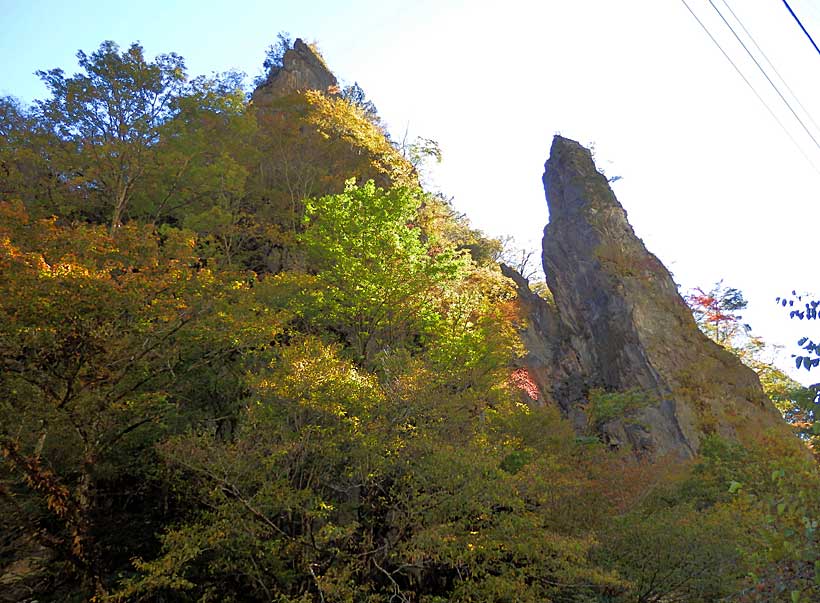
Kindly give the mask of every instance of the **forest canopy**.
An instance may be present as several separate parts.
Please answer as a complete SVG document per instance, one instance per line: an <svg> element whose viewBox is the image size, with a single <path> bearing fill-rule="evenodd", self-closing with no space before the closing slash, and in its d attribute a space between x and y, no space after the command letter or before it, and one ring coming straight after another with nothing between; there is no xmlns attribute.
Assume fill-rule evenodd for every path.
<svg viewBox="0 0 820 603"><path fill-rule="evenodd" d="M473 228L445 199L419 186L420 162L441 153L433 140L421 139L415 148L391 141L358 83L341 91L293 91L264 108L250 102L242 73L189 77L182 57L170 52L149 60L139 43L124 49L105 41L95 52L78 52L79 72L39 71L49 96L27 107L9 97L0 99L0 589L0 601L347 601L440 603L444 601L618 602L807 601L817 599L820 564L816 543L820 478L809 456L765 436L746 448L715 430L705 438L699 458L641 461L628 451L611 449L593 429L580 435L557 406L542 403L537 385L523 364L526 321L517 285L498 269L502 245ZM720 344L731 345L742 296L701 294L702 325ZM625 414L639 397L595 389L599 421ZM770 394L808 439L818 434L774 375ZM291 39L283 35L268 51L265 68L281 69Z"/></svg>

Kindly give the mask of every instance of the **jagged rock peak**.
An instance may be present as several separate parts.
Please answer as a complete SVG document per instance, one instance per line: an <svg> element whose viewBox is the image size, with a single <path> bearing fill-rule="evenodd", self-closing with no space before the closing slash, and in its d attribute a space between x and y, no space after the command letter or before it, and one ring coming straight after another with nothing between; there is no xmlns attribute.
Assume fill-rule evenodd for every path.
<svg viewBox="0 0 820 603"><path fill-rule="evenodd" d="M282 58L282 67L272 67L264 83L259 86L254 93L253 99L256 104L265 104L265 102L297 92L308 90L316 90L324 92L333 91L338 88L338 80L328 68L323 59L312 47L301 39L297 38L292 48L287 50Z"/></svg>
<svg viewBox="0 0 820 603"><path fill-rule="evenodd" d="M522 307L530 319L521 334L528 351L525 363L547 398L557 404L579 430L595 434L614 447L630 447L640 455L657 457L671 454L686 458L696 454L705 435L713 433L745 442L771 429L791 438L777 411L766 397L754 372L701 333L668 271L635 234L605 177L596 169L591 153L577 142L556 135L543 177L550 218L544 232L542 260L554 305L546 305L517 280Z"/></svg>

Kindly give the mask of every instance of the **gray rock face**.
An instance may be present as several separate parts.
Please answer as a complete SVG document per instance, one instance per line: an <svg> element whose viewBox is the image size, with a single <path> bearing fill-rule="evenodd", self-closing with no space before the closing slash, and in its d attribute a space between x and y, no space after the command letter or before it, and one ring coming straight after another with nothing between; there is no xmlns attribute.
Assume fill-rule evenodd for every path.
<svg viewBox="0 0 820 603"><path fill-rule="evenodd" d="M744 440L769 429L787 433L779 414L763 392L755 373L700 332L668 271L635 234L604 176L597 171L589 151L574 141L555 136L543 179L551 218L544 233L542 258L548 286L554 298L552 305L530 292L525 280L515 277L522 306L529 320L521 335L528 350L525 363L547 398L558 404L579 431L595 432L614 447L630 447L640 455L656 457L670 454L686 458L695 455L705 434L715 432L733 439Z"/></svg>
<svg viewBox="0 0 820 603"><path fill-rule="evenodd" d="M315 90L323 92L334 91L338 86L337 80L321 58L308 44L297 38L293 47L284 54L282 67L276 67L272 68L265 82L254 91L253 98L254 103L258 105L264 105L269 103L273 100L297 92L308 90Z"/></svg>

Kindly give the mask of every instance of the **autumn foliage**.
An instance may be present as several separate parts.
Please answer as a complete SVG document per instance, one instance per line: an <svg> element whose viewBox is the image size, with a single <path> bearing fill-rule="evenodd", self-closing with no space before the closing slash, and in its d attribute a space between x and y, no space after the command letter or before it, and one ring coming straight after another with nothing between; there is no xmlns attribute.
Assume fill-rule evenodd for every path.
<svg viewBox="0 0 820 603"><path fill-rule="evenodd" d="M265 109L248 103L237 73L188 80L181 57L167 54L148 62L138 44L122 51L109 41L79 61L85 73L67 78L58 70L43 72L51 97L28 109L6 98L0 104L0 400L0 555L1 601L35 597L41 601L344 601L440 603L445 601L616 602L810 601L817 598L818 557L816 547L820 481L815 466L763 439L753 450L710 435L695 462L661 459L650 465L609 449L592 435L580 438L523 368L515 288L494 263L501 245L472 228L443 198L420 190L414 162L389 140L370 111L346 97L313 92L294 94ZM736 298L698 292L703 327L725 338L738 323ZM590 392L591 423L648 402L638 392ZM95 121L109 104L116 123Z"/></svg>

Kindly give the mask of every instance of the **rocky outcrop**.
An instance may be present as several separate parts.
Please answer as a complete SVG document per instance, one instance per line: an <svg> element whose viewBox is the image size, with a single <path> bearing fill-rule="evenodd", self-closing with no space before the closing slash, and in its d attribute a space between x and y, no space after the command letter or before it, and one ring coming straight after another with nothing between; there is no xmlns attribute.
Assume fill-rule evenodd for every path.
<svg viewBox="0 0 820 603"><path fill-rule="evenodd" d="M281 67L272 67L265 81L254 91L253 98L254 104L263 106L270 103L276 99L307 90L314 90L325 92L336 90L338 86L337 79L329 69L320 55L300 39L296 39L293 48L286 51L283 57Z"/></svg>
<svg viewBox="0 0 820 603"><path fill-rule="evenodd" d="M557 403L579 431L594 432L614 447L630 447L640 455L692 457L696 453L705 434L714 432L742 442L769 429L787 433L779 414L763 392L755 373L700 332L668 271L635 234L604 176L596 170L590 152L575 141L555 136L543 178L551 220L544 231L542 260L552 300L548 302L531 293L525 281L505 268L507 276L515 277L523 310L528 318L522 334L528 353L525 363L547 399Z"/></svg>

